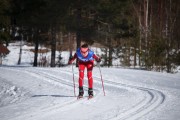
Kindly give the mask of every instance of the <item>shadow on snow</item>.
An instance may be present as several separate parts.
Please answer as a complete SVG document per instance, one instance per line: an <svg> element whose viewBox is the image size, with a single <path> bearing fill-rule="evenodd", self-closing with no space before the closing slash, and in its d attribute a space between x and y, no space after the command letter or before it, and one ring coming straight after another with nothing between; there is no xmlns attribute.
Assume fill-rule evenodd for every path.
<svg viewBox="0 0 180 120"><path fill-rule="evenodd" d="M76 96L72 96L60 95L34 95L31 97L48 97L46 96L55 97L74 97Z"/></svg>

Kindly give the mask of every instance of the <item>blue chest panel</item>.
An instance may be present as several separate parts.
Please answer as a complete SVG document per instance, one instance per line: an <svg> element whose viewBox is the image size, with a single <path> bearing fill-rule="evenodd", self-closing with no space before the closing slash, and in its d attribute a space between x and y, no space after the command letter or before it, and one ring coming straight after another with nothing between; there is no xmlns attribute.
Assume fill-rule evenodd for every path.
<svg viewBox="0 0 180 120"><path fill-rule="evenodd" d="M94 53L94 52L90 50L88 51L88 55L89 56L85 57L81 54L80 48L78 48L76 52L77 56L79 60L85 62L90 61L95 59L93 57Z"/></svg>

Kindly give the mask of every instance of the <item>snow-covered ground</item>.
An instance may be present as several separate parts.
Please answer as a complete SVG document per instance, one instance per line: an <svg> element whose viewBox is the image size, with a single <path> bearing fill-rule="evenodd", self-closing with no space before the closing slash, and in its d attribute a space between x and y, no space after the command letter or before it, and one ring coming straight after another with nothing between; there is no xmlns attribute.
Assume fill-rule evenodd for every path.
<svg viewBox="0 0 180 120"><path fill-rule="evenodd" d="M98 67L94 67L93 73L94 83L94 88L95 98L88 100L87 97L87 78L85 74L85 81L84 79L85 94L83 99L79 100L74 96L73 74L74 74L76 95L78 95L78 69L74 66L61 67L61 68L37 68L29 66L17 66L18 54L19 50L16 48L10 47L15 50L9 54L4 62L4 66L0 66L0 119L3 120L71 120L180 120L180 73L172 74L129 69L115 68L101 68L101 70L105 88L105 97L103 92L100 72ZM27 63L32 61L26 58L31 56L26 50L22 57L22 62ZM74 72L72 72L72 67L73 67Z"/></svg>

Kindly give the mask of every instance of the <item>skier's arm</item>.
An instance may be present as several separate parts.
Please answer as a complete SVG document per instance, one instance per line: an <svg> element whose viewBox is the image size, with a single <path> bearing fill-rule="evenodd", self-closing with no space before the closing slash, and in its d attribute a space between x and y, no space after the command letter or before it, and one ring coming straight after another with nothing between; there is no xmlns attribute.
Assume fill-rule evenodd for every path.
<svg viewBox="0 0 180 120"><path fill-rule="evenodd" d="M70 62L69 60L68 64L72 64L73 61L77 58L77 54L75 53L73 57L72 58L71 60L70 58Z"/></svg>
<svg viewBox="0 0 180 120"><path fill-rule="evenodd" d="M93 57L97 62L101 62L101 58L94 54Z"/></svg>

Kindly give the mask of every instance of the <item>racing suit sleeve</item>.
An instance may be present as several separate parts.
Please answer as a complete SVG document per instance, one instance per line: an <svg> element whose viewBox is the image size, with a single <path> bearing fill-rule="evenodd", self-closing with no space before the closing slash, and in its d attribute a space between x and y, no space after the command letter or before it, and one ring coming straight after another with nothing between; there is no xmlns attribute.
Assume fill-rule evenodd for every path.
<svg viewBox="0 0 180 120"><path fill-rule="evenodd" d="M68 63L68 64L72 64L73 61L77 58L77 54L75 53L73 57L72 57Z"/></svg>

